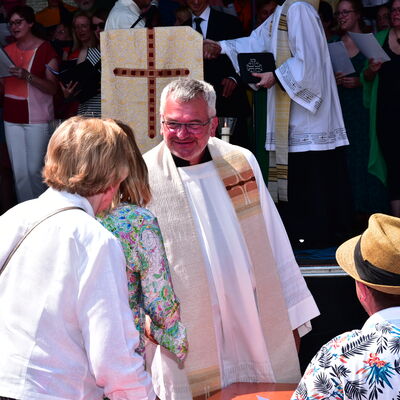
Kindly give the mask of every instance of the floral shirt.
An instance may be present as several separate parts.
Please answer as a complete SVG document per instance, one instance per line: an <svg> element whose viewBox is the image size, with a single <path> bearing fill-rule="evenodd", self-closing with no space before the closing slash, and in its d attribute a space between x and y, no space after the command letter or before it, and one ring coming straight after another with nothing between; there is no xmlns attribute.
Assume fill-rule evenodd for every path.
<svg viewBox="0 0 400 400"><path fill-rule="evenodd" d="M144 350L144 330L146 313L151 319L151 332L158 343L176 355L181 360L185 359L188 348L186 330L180 321L180 307L179 302L173 290L168 263L161 233L157 220L149 210L131 204L122 204L106 215L102 215L98 217L103 226L115 235L121 242L127 262L127 274L130 306L133 312L135 324L140 334L140 343L136 351L143 356Z"/></svg>
<svg viewBox="0 0 400 400"><path fill-rule="evenodd" d="M338 336L322 347L312 360L292 397L292 400L325 399L384 400L400 400L400 307L394 307L377 312L370 317L361 330L355 330Z"/></svg>

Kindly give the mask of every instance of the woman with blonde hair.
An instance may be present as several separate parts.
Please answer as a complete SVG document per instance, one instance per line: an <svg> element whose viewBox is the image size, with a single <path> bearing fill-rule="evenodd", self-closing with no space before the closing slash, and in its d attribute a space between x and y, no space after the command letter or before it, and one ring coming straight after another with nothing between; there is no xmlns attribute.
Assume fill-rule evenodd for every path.
<svg viewBox="0 0 400 400"><path fill-rule="evenodd" d="M76 117L68 120L58 127L49 142L43 175L49 189L38 198L18 205L0 217L0 299L1 307L0 330L0 399L100 399L105 395L111 399L142 400L153 400L154 396L149 375L144 371L143 359L135 352L140 336L133 325L132 314L127 301L125 258L118 240L95 220L95 214L109 207L120 184L127 176L136 174L131 168L134 163L127 134L112 120L86 119Z"/></svg>
<svg viewBox="0 0 400 400"><path fill-rule="evenodd" d="M136 327L140 334L140 343L136 350L139 354L144 355L145 336L164 347L172 353L181 361L186 358L188 347L186 330L180 321L180 307L179 302L173 290L167 257L165 251L161 232L157 220L151 212L144 208L151 198L146 165L137 146L132 130L125 124L118 122L119 126L127 133L130 140L131 151L133 155L129 169L133 171L121 185L113 208L108 213L98 216L99 221L120 240L125 254L128 281L129 301L134 317Z"/></svg>
<svg viewBox="0 0 400 400"><path fill-rule="evenodd" d="M89 48L96 48L98 44L98 41L94 31L92 29L92 23L91 18L85 11L78 11L74 16L72 23L72 27L73 45L71 51L63 54L63 61L60 69L74 69L76 65L85 61L88 55ZM79 92L80 88L77 87L78 83L77 81L71 81L64 84L60 82L61 89L64 97L69 104L65 111L66 116L72 116L78 113L79 102L83 100L75 98ZM93 117L98 117L101 115L89 115Z"/></svg>

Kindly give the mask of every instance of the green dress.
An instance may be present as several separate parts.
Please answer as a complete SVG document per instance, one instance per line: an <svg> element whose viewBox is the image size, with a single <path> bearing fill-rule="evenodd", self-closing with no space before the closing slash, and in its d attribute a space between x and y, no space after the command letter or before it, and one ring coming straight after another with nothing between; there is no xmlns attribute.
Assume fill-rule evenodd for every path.
<svg viewBox="0 0 400 400"><path fill-rule="evenodd" d="M345 125L350 145L346 147L347 161L350 182L352 190L354 210L356 213L369 214L379 212L388 213L388 198L386 189L382 182L375 176L368 172L368 165L370 144L369 135L369 111L363 105L363 87L351 88L345 88L339 85L338 90ZM365 56L360 52L350 59L356 72L347 76L354 77L359 76L365 64L366 60Z"/></svg>

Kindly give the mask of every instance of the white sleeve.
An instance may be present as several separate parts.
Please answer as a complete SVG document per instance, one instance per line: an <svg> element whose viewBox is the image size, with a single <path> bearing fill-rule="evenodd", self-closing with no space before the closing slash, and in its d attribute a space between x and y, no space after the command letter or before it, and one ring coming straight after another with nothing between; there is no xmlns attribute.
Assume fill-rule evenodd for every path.
<svg viewBox="0 0 400 400"><path fill-rule="evenodd" d="M265 52L269 49L268 40L269 42L267 29L270 24L269 17L265 22L252 32L250 36L236 39L221 41L219 43L221 47L221 53L227 55L230 59L237 73L239 73L239 65L237 60L237 56L239 53L260 52Z"/></svg>
<svg viewBox="0 0 400 400"><path fill-rule="evenodd" d="M259 190L261 206L273 254L280 278L284 295L288 309L289 318L293 330L297 328L301 337L311 330L311 325L310 320L319 315L319 311L315 302L307 286L296 261L286 231L279 214L265 184L259 165L254 155L247 150L244 154L248 160L254 172Z"/></svg>
<svg viewBox="0 0 400 400"><path fill-rule="evenodd" d="M279 66L275 72L280 82L292 100L313 113L317 112L323 100L322 95L324 93L322 85L324 84L325 80L323 75L326 73L326 63L330 63L326 41L318 14L310 4L302 2L297 2L290 7L287 14L288 34L289 45L292 56L280 66Z"/></svg>
<svg viewBox="0 0 400 400"><path fill-rule="evenodd" d="M117 240L111 236L110 238L101 237L96 243L100 242L94 250L86 253L88 257L86 265L78 274L79 287L77 309L77 313L90 368L98 386L104 388L104 393L112 400L151 400L155 398L150 378L144 369L144 359L134 351L139 343L139 335L135 327L132 314L128 304L128 296L127 281L125 269L125 259L121 248Z"/></svg>

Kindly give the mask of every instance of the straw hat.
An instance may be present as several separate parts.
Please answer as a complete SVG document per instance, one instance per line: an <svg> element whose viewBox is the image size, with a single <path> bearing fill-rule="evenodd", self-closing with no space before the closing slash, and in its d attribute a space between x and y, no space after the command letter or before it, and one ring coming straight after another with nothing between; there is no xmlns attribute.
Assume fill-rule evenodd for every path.
<svg viewBox="0 0 400 400"><path fill-rule="evenodd" d="M391 294L400 294L400 218L390 216L382 214L373 214L369 220L368 227L362 235L352 238L341 245L336 252L336 258L341 268L356 280L379 291Z"/></svg>

